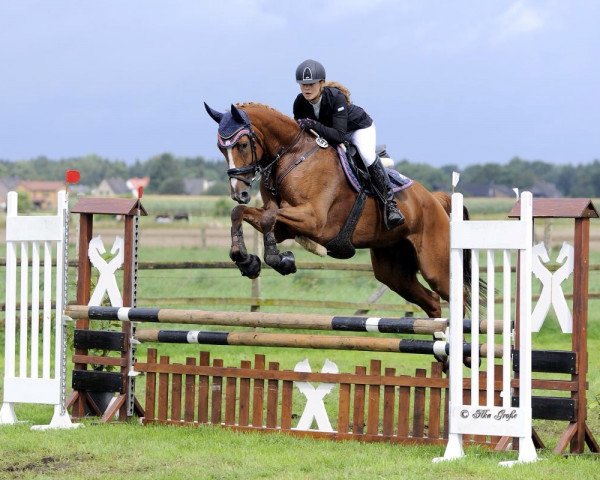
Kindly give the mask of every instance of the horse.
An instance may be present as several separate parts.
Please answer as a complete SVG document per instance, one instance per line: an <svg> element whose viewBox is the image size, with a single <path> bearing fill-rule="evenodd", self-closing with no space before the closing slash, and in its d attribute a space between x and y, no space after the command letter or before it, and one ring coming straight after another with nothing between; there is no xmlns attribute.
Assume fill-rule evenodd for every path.
<svg viewBox="0 0 600 480"><path fill-rule="evenodd" d="M308 132L301 129L293 119L266 105L251 102L232 105L230 111L221 113L204 104L209 116L218 123L217 145L227 164L231 198L238 203L231 211L231 246L229 255L244 276L255 278L260 274L261 262L257 256L247 252L241 223L246 222L264 235L264 261L283 276L296 272L294 253L278 251L277 243L294 238L306 249L317 254L335 256L335 251L325 249L339 235L355 203L358 194L350 185L341 166L336 149L325 145ZM449 297L450 211L452 198L445 192L431 192L414 180L411 186L395 194L397 205L405 217L405 223L390 230L385 229L383 214L376 198L368 197L350 238L353 247L370 249L371 262L375 278L409 302L417 305L431 318L439 318L441 314L440 297L447 301ZM260 173L260 194L263 204L260 208L249 206L252 185ZM417 279L419 271L430 290ZM466 284L470 269L464 268Z"/></svg>

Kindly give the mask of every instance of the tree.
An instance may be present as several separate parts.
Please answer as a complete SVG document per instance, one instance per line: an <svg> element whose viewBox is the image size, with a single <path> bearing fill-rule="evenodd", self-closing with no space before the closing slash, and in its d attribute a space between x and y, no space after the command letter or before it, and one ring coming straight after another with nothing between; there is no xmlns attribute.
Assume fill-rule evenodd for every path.
<svg viewBox="0 0 600 480"><path fill-rule="evenodd" d="M159 184L156 190L158 194L169 194L180 195L185 193L185 188L183 178L179 177L172 177L164 180Z"/></svg>
<svg viewBox="0 0 600 480"><path fill-rule="evenodd" d="M183 174L181 170L181 162L177 161L170 153L165 153L161 155L153 157L147 161L147 173L150 177L149 193L158 192L161 185L168 179L175 179L183 184ZM167 183L167 185L175 185L175 183ZM183 186L181 190L183 193Z"/></svg>
<svg viewBox="0 0 600 480"><path fill-rule="evenodd" d="M407 176L420 182L427 188L431 190L440 189L447 190L450 184L450 178L441 170L426 164L419 163L417 164L412 164L405 160L401 160L395 167L398 171Z"/></svg>

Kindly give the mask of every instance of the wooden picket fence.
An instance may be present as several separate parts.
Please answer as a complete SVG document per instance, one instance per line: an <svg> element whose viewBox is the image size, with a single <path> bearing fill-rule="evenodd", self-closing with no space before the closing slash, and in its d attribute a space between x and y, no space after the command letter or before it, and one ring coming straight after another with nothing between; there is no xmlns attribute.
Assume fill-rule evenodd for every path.
<svg viewBox="0 0 600 480"><path fill-rule="evenodd" d="M145 424L197 425L206 424L219 425L238 430L255 431L279 431L299 436L308 436L338 440L387 441L394 443L446 444L448 424L447 380L440 362L432 362L429 373L426 368L417 368L414 376L396 374L395 368L385 368L382 375L381 360L371 360L368 371L365 366L357 366L354 373L310 373L281 370L278 362L266 362L265 355L255 354L254 365L248 360L241 361L240 367L226 367L221 359L210 359L209 352L200 352L198 360L192 357L186 358L185 364L171 363L168 356L158 356L157 349L149 349L147 361L136 363L135 371L146 372ZM296 381L319 383L333 383L337 385L337 419L331 422L336 432L308 431L294 430L294 424L300 415L294 411L294 385ZM475 438L470 440L494 446L500 438ZM305 398L299 398L295 408L303 408ZM479 385L486 385L484 372Z"/></svg>

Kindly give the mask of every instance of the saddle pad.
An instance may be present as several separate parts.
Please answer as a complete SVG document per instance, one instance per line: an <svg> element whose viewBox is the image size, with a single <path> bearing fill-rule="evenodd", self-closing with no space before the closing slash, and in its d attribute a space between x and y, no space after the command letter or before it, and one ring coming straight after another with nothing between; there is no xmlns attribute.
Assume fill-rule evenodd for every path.
<svg viewBox="0 0 600 480"><path fill-rule="evenodd" d="M361 190L361 185L356 174L348 162L345 150L341 146L337 146L337 150L341 165L348 181L354 190L358 192ZM390 180L390 183L394 192L397 192L405 189L409 187L413 184L413 180L403 175L394 169L386 168L386 171ZM372 193L368 187L365 190L370 196Z"/></svg>

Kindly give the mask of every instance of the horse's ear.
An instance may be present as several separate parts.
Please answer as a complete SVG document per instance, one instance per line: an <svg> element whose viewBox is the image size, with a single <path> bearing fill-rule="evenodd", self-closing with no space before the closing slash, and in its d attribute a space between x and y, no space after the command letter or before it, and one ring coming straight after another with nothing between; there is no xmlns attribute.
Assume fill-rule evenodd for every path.
<svg viewBox="0 0 600 480"><path fill-rule="evenodd" d="M220 123L221 120L223 116L223 113L218 112L210 107L208 106L206 102L204 102L204 105L206 110L209 115L216 123Z"/></svg>
<svg viewBox="0 0 600 480"><path fill-rule="evenodd" d="M239 123L244 124L246 123L246 120L242 115L240 111L236 106L232 104L231 107L231 113L235 121Z"/></svg>

